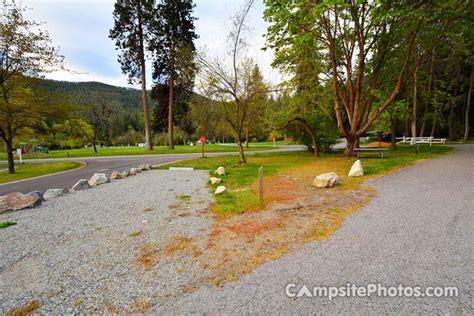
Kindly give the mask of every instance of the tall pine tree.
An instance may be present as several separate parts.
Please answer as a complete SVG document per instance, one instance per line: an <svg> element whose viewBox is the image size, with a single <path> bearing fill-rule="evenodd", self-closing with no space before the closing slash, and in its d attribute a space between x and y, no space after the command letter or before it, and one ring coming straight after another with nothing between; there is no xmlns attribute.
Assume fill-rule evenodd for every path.
<svg viewBox="0 0 474 316"><path fill-rule="evenodd" d="M142 95L142 103L144 115L144 119L146 142L146 146L147 150L153 150L152 143L149 114L146 86L145 57L145 48L150 40L150 24L156 16L155 6L153 0L117 0L113 14L114 18L114 25L110 32L109 37L115 40L117 49L122 51L118 60L122 67L122 72L128 75L129 83L141 83Z"/></svg>
<svg viewBox="0 0 474 316"><path fill-rule="evenodd" d="M157 13L159 18L154 21L152 28L152 32L154 39L150 44L150 49L153 53L154 58L153 67L153 78L156 85L165 85L169 86L168 106L168 120L169 148L174 150L173 131L174 122L173 117L173 106L177 98L175 91L176 86L185 87L189 90L192 90L194 80L195 68L194 57L195 49L194 40L198 37L194 31L194 21L197 19L192 16L194 5L192 0L162 0L157 7Z"/></svg>

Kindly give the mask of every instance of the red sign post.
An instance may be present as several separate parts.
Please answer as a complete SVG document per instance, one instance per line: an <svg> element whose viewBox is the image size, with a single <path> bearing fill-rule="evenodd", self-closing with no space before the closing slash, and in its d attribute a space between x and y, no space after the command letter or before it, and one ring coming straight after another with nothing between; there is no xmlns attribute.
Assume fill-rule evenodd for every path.
<svg viewBox="0 0 474 316"><path fill-rule="evenodd" d="M207 139L203 136L199 138L201 139L200 140L202 148L202 158L204 158L204 148L206 140Z"/></svg>

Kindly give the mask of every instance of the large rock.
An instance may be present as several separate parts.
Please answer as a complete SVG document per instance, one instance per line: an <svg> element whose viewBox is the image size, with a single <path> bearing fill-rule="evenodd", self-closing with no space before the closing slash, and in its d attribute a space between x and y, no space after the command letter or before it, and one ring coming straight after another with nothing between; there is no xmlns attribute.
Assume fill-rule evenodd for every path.
<svg viewBox="0 0 474 316"><path fill-rule="evenodd" d="M215 174L219 175L220 176L225 175L225 168L221 166L219 167L218 167L214 173Z"/></svg>
<svg viewBox="0 0 474 316"><path fill-rule="evenodd" d="M96 173L88 180L88 184L92 187L95 187L109 182L109 179L105 173Z"/></svg>
<svg viewBox="0 0 474 316"><path fill-rule="evenodd" d="M126 171L125 169L122 173L122 178L126 178L126 177L130 176L130 171L128 168Z"/></svg>
<svg viewBox="0 0 474 316"><path fill-rule="evenodd" d="M62 188L60 189L49 189L45 192L43 196L45 200L47 200L54 199L54 198L68 194L70 192L66 189Z"/></svg>
<svg viewBox="0 0 474 316"><path fill-rule="evenodd" d="M118 171L113 171L110 178L114 180L123 179L122 173L116 172Z"/></svg>
<svg viewBox="0 0 474 316"><path fill-rule="evenodd" d="M131 168L130 170L130 174L135 175L142 172L141 171L139 168Z"/></svg>
<svg viewBox="0 0 474 316"><path fill-rule="evenodd" d="M142 164L137 168L140 169L142 171L151 170L151 165L149 164Z"/></svg>
<svg viewBox="0 0 474 316"><path fill-rule="evenodd" d="M351 168L348 176L350 177L354 177L363 176L364 174L364 170L362 164L363 163L359 160L357 160L352 166Z"/></svg>
<svg viewBox="0 0 474 316"><path fill-rule="evenodd" d="M28 208L32 208L38 206L42 201L42 195L34 193L25 195L18 192L16 192L0 197L0 213L8 211L14 211L23 209Z"/></svg>
<svg viewBox="0 0 474 316"><path fill-rule="evenodd" d="M90 186L87 179L81 179L73 185L72 190L73 191L78 191L85 190L90 188Z"/></svg>
<svg viewBox="0 0 474 316"><path fill-rule="evenodd" d="M221 183L221 179L220 178L212 177L209 179L212 185Z"/></svg>
<svg viewBox="0 0 474 316"><path fill-rule="evenodd" d="M35 190L37 191L32 191L26 194L28 196L33 196L37 197L37 200L34 205L30 206L32 207L36 207L40 205L44 200L43 193L39 191Z"/></svg>
<svg viewBox="0 0 474 316"><path fill-rule="evenodd" d="M328 172L330 173L325 173L317 176L313 181L313 186L319 187L322 188L328 188L332 187L336 184L339 179L339 178L336 173L332 172Z"/></svg>
<svg viewBox="0 0 474 316"><path fill-rule="evenodd" d="M218 186L216 189L214 194L217 195L224 194L222 193L226 192L226 187L224 186Z"/></svg>
<svg viewBox="0 0 474 316"><path fill-rule="evenodd" d="M0 197L0 214L4 212L11 211L12 211L12 209L10 205L5 202L7 201L4 201L4 196Z"/></svg>

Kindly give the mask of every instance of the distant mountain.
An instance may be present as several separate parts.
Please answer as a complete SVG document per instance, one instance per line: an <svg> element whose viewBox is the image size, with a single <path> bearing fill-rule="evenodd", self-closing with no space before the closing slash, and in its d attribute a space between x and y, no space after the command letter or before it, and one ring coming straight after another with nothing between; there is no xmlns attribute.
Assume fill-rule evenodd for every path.
<svg viewBox="0 0 474 316"><path fill-rule="evenodd" d="M49 80L42 80L49 89L69 93L78 96L80 98L90 92L103 92L113 96L117 100L114 100L128 112L141 111L142 107L141 100L141 90L129 88L114 86L98 82L73 82ZM152 108L153 101L149 98L150 107Z"/></svg>

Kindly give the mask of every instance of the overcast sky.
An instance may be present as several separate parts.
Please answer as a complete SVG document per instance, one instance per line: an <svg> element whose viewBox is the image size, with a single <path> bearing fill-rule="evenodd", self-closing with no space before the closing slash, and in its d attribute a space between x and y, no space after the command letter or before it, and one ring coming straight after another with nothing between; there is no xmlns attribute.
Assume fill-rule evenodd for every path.
<svg viewBox="0 0 474 316"><path fill-rule="evenodd" d="M58 72L46 75L48 78L71 81L97 81L120 86L128 86L126 76L122 75L113 40L108 38L109 30L113 23L112 13L115 0L23 0L22 3L28 7L27 16L41 22L45 22L44 29L48 30L55 46L59 46L61 52L65 57L65 67L75 72ZM197 19L196 24L196 32L200 37L197 41L197 47L206 47L211 54L222 54L228 32L231 26L230 18L238 7L242 4L243 0L194 0L196 5L194 15ZM261 51L265 41L262 36L266 30L266 24L262 18L264 5L258 0L248 19L252 32L248 39L249 44L248 53L260 66L264 75L268 81L275 83L279 78L278 71L272 69L270 65L273 58L273 53ZM148 63L148 74L150 74L150 63ZM151 85L150 79L147 86Z"/></svg>

